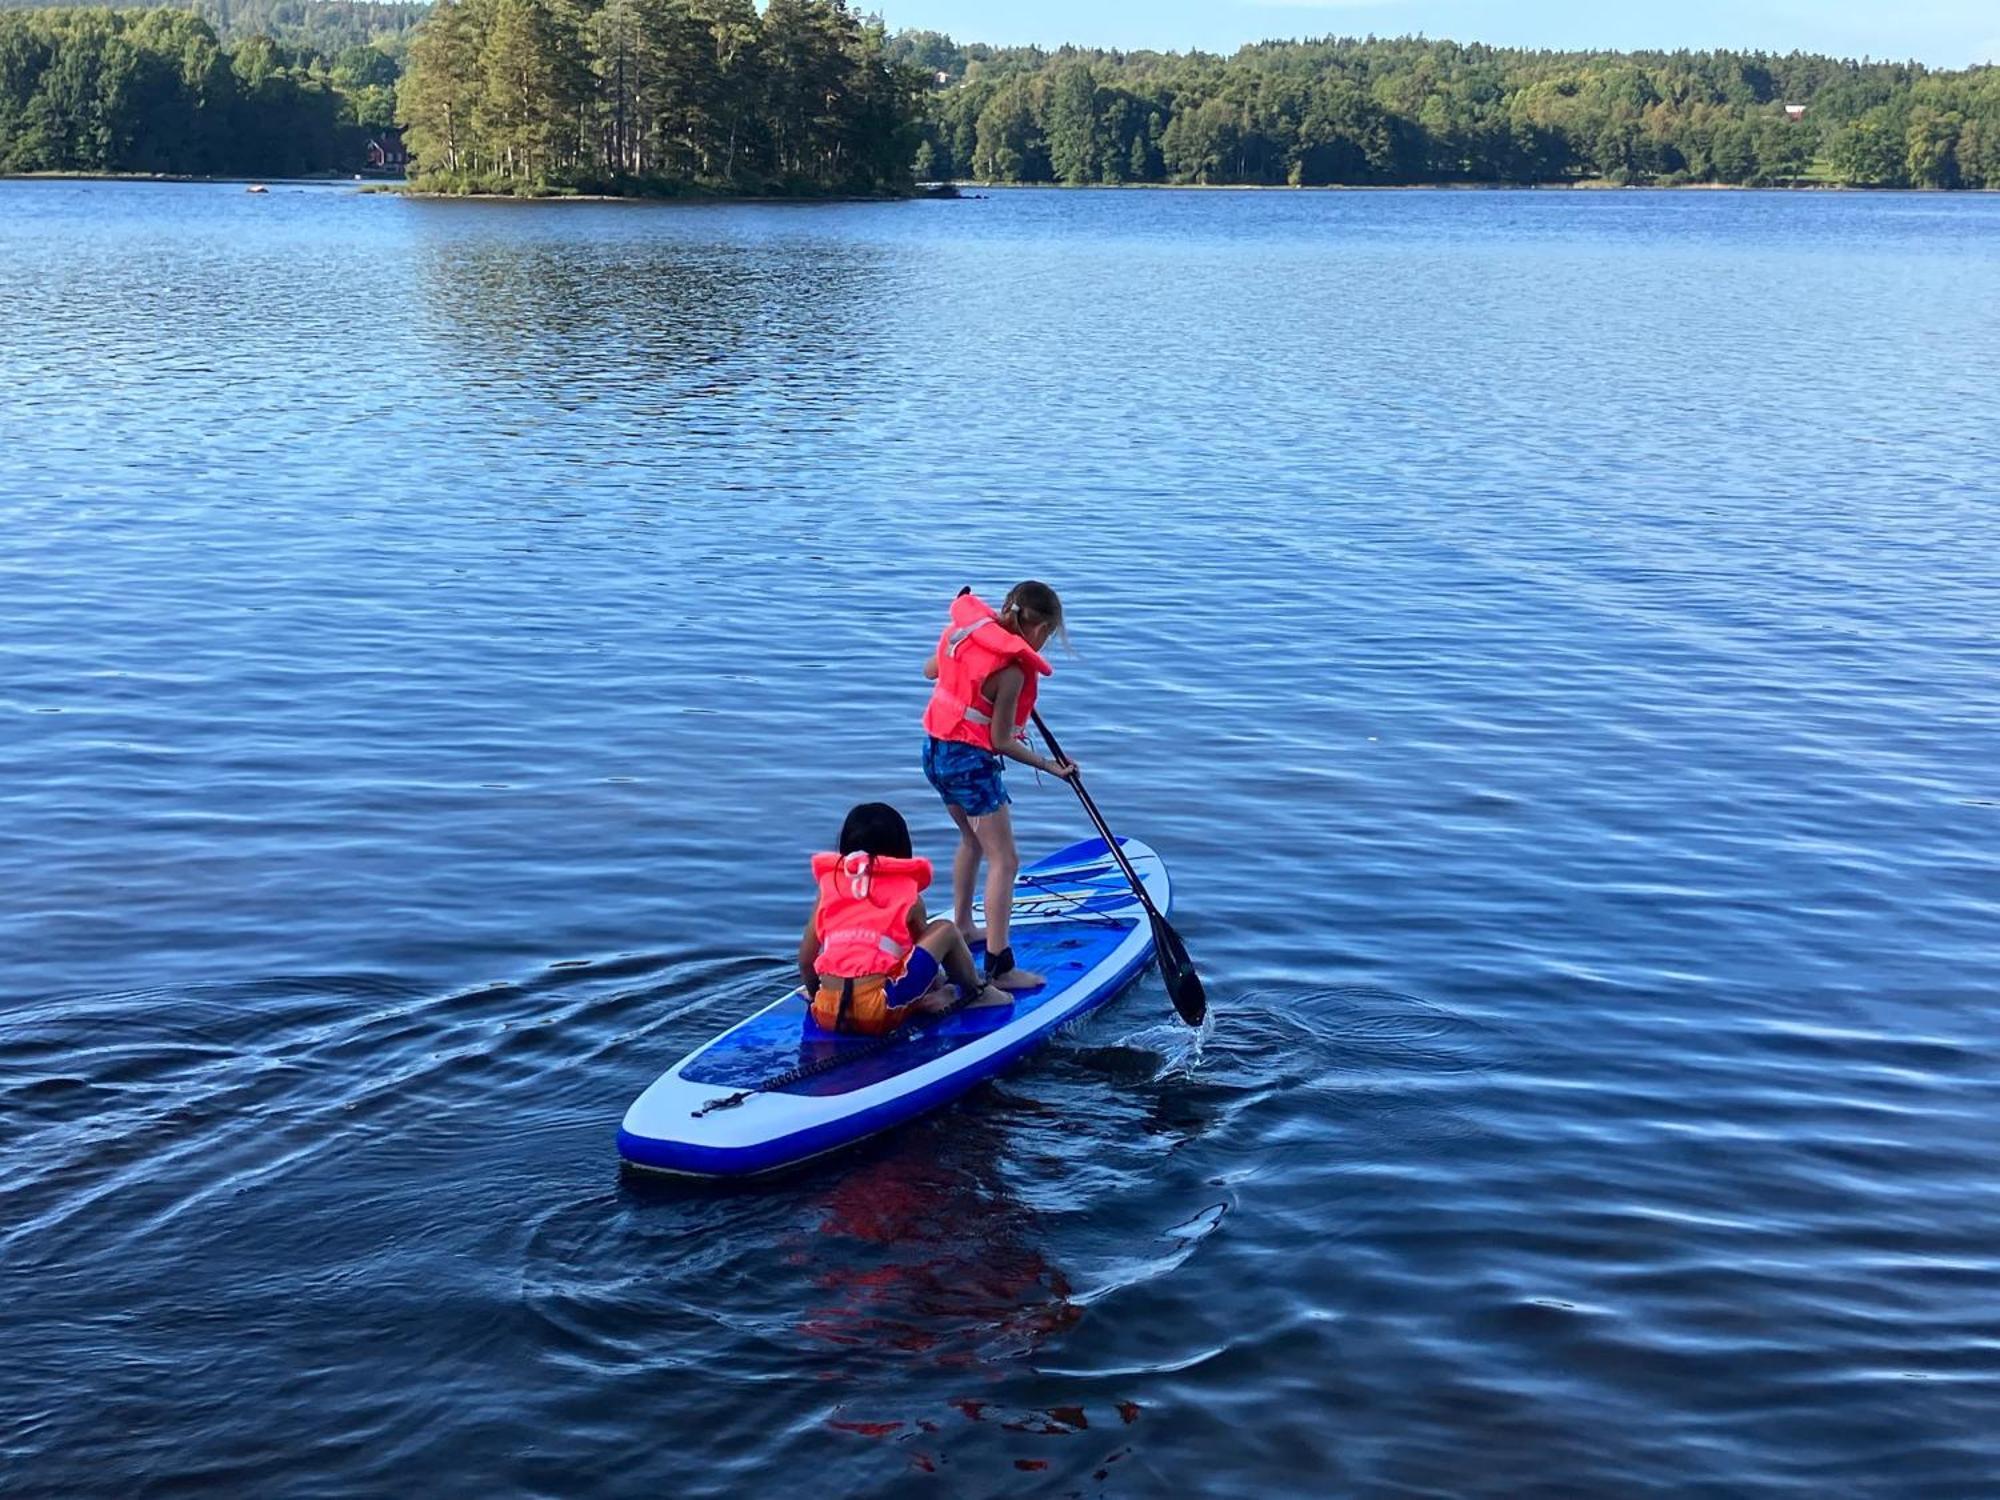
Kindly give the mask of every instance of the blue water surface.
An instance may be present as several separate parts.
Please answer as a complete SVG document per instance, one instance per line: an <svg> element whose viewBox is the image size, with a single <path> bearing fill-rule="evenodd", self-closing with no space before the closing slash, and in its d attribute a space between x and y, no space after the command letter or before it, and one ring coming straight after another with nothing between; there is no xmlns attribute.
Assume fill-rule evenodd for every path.
<svg viewBox="0 0 2000 1500"><path fill-rule="evenodd" d="M246 1493L1031 1495L1974 1495L2000 1476L2000 711L2000 198L1905 194L1017 191L962 202L810 206L436 203L310 186L0 183L0 1487L12 1494ZM806 863L855 800L892 799L942 863L951 831L919 771L922 664L956 588L1057 585L1075 638L1041 702L1114 823L1162 851L1215 1014L1199 1035L1177 1027L1156 977L957 1108L798 1178L743 1191L661 1189L619 1178L612 1133L650 1079L770 994L811 900ZM1031 854L1089 832L1065 789L1009 773Z"/></svg>

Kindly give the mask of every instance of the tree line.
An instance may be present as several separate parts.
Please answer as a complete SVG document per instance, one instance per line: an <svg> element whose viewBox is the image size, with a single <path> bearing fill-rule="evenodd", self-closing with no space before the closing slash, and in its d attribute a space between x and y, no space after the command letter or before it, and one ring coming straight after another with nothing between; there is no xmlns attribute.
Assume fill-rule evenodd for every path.
<svg viewBox="0 0 2000 1500"><path fill-rule="evenodd" d="M1588 178L1623 183L1823 183L1891 187L2000 187L2000 67L1937 72L1914 63L1856 62L1803 54L1544 52L1408 38L1275 42L1246 47L1231 56L963 46L936 32L902 32L891 50L935 81L915 170L921 178L1033 183L1293 184L1554 183Z"/></svg>
<svg viewBox="0 0 2000 1500"><path fill-rule="evenodd" d="M423 0L179 0L175 8L191 12L208 23L226 47L254 36L265 36L286 47L319 54L330 59L355 46L376 46L399 60L401 44L422 21L429 7ZM74 5L74 0L0 0L0 10L62 8Z"/></svg>
<svg viewBox="0 0 2000 1500"><path fill-rule="evenodd" d="M411 47L399 104L420 185L447 190L652 192L882 193L910 188L927 80L919 71L894 59L880 22L866 21L843 0L767 0L761 10L749 0L438 0Z"/></svg>
<svg viewBox="0 0 2000 1500"><path fill-rule="evenodd" d="M186 8L116 11L0 0L0 170L281 175L358 169L367 138L398 123L406 127L419 183L442 190L659 192L882 193L934 178L1016 183L1350 184L1619 182L2000 188L2000 67L1954 71L1799 54L1545 52L1403 38L1272 42L1220 55L964 46L936 32L887 33L844 0L350 0L188 0Z"/></svg>
<svg viewBox="0 0 2000 1500"><path fill-rule="evenodd" d="M891 56L887 33L840 0L662 0L439 0L429 8L358 0L193 0L191 8L82 9L0 0L0 173L53 171L278 176L358 169L370 134L406 127L418 185L448 191L876 193L908 190L928 79Z"/></svg>
<svg viewBox="0 0 2000 1500"><path fill-rule="evenodd" d="M397 70L393 59L373 46L351 46L334 58L253 35L226 49L210 23L188 10L18 9L0 10L0 172L155 173L173 175L290 176L351 169L361 165L367 137L393 123Z"/></svg>

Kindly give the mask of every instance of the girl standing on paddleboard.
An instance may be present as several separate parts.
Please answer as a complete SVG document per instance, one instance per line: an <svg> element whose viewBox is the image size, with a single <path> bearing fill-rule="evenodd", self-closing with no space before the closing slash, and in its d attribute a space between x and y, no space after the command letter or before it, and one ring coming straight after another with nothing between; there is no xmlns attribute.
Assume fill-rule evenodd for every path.
<svg viewBox="0 0 2000 1500"><path fill-rule="evenodd" d="M980 940L970 921L981 861L986 863L987 981L1008 990L1034 989L1045 982L1043 976L1015 967L1009 936L1014 886L1019 865L1000 760L1009 758L1066 779L1076 774L1075 764L1039 756L1020 736L1032 719L1039 678L1053 672L1040 651L1063 624L1061 601L1049 585L1029 580L1012 589L997 612L966 588L956 598L935 652L925 663L924 674L936 684L925 714L924 770L962 835L953 862L954 920L972 941Z"/></svg>

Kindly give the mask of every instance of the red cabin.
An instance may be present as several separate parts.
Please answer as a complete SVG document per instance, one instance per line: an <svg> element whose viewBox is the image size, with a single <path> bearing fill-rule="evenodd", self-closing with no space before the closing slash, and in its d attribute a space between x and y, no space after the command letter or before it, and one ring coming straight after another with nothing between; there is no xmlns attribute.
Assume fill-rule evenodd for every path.
<svg viewBox="0 0 2000 1500"><path fill-rule="evenodd" d="M385 130L370 137L366 144L366 158L368 167L372 170L385 171L400 171L406 169L409 163L409 155L399 132L395 130Z"/></svg>

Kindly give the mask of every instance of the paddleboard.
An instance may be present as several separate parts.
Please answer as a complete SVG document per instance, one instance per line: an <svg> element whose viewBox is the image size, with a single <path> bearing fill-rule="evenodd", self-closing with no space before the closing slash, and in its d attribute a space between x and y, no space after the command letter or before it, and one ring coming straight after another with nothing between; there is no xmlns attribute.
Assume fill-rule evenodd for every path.
<svg viewBox="0 0 2000 1500"><path fill-rule="evenodd" d="M1011 1005L972 1008L903 1028L888 1042L829 1034L811 1022L806 998L797 987L686 1056L645 1090L628 1110L618 1135L618 1153L633 1167L701 1177L738 1177L779 1170L878 1134L949 1102L1038 1047L1057 1031L1114 997L1146 967L1154 951L1151 923L1104 842L1093 837L1064 848L1019 871L1011 936L1018 966L1047 976L1044 987L1017 995ZM1135 839L1119 844L1163 914L1171 904L1168 876L1156 851Z"/></svg>

